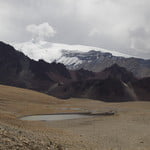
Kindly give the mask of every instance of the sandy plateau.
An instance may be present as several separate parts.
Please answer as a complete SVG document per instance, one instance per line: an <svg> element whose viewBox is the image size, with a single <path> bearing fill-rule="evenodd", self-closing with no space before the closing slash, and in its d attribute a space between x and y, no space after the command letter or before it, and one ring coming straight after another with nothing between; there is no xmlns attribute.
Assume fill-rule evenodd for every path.
<svg viewBox="0 0 150 150"><path fill-rule="evenodd" d="M105 103L100 101L84 99L77 99L61 100L44 94L29 90L1 85L0 88L0 149L5 150L17 150L44 150L48 149L53 150L150 150L150 102L139 102L139 101L120 103ZM31 115L42 114L72 113L83 113L85 112L89 112L94 114L99 113L103 113L114 112L114 115L96 115L92 117L66 120L60 121L53 121L49 122L45 121L26 121L20 120L20 117Z"/></svg>

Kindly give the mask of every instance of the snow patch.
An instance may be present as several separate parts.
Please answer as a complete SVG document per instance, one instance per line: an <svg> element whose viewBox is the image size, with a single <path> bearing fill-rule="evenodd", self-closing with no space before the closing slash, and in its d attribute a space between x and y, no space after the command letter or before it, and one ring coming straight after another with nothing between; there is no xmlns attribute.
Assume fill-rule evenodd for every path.
<svg viewBox="0 0 150 150"><path fill-rule="evenodd" d="M67 57L64 56L60 57L57 61L57 62L62 63L65 65L72 65L76 66L83 63L82 62L81 60L80 60L76 57Z"/></svg>
<svg viewBox="0 0 150 150"><path fill-rule="evenodd" d="M43 41L36 42L32 41L28 41L30 42L18 43L11 43L17 50L22 52L26 55L32 59L37 60L42 59L50 63L56 60L58 61L56 62L60 62L68 65L69 64L73 64L73 63L77 65L78 64L82 63L83 62L76 57L64 57L62 56L63 50L71 51L76 52L82 52L80 53L88 52L92 50L99 51L105 53L110 53L114 56L125 57L133 57L119 52L113 51L108 50L100 48L87 46L81 45L71 45L58 43L54 43Z"/></svg>

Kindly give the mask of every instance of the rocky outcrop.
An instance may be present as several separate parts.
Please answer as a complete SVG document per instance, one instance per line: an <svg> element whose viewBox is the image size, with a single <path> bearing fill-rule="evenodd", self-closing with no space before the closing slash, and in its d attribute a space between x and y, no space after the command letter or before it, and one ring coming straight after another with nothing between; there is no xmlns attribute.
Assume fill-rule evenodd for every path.
<svg viewBox="0 0 150 150"><path fill-rule="evenodd" d="M62 55L58 60L58 62L60 62L64 63L67 67L68 69L73 70L77 70L83 68L90 71L96 72L100 72L106 68L107 68L113 65L113 64L117 64L120 66L125 68L129 71L133 73L135 77L141 78L146 77L150 77L150 60L146 60L132 57L128 58L118 56L114 56L110 53L106 53L92 50L93 51L85 52L66 51L62 51ZM71 61L68 61L73 59L73 58L79 60L74 63L66 63ZM64 59L61 59L62 58Z"/></svg>
<svg viewBox="0 0 150 150"><path fill-rule="evenodd" d="M110 78L117 79L119 80L128 83L126 82L131 82L137 80L136 77L134 77L133 73L128 71L124 68L119 66L120 65L114 64L112 66L105 69L101 72L99 73L97 73L98 78L101 79L105 79Z"/></svg>
<svg viewBox="0 0 150 150"><path fill-rule="evenodd" d="M36 61L30 59L22 53L15 50L13 47L2 42L0 42L0 83L8 85L17 86L25 88L32 89L40 91L45 92L54 84L61 81L62 82L69 80L71 79L70 74L69 72L63 64L57 63L59 64L53 63L49 64L42 60Z"/></svg>
<svg viewBox="0 0 150 150"><path fill-rule="evenodd" d="M93 77L86 79L75 81L62 85L60 85L56 87L49 91L49 94L61 98L68 98L72 97L81 98L87 98L105 101L108 102L121 102L126 101L145 100L149 100L150 94L150 89L149 87L150 83L149 79L142 79L140 80L134 77L132 73L121 67L115 64L115 65L105 69L101 72L94 75Z"/></svg>

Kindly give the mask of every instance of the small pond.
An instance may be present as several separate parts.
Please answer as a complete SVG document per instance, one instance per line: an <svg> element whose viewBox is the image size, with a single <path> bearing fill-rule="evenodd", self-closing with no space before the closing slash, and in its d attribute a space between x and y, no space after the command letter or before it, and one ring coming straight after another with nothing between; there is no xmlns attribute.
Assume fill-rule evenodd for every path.
<svg viewBox="0 0 150 150"><path fill-rule="evenodd" d="M66 120L71 119L86 118L93 116L89 114L90 115L86 114L54 114L52 115L40 115L26 116L21 118L21 120L36 121L51 121Z"/></svg>
<svg viewBox="0 0 150 150"><path fill-rule="evenodd" d="M36 121L54 121L63 120L76 119L83 118L87 118L95 116L112 116L116 114L116 112L114 111L109 111L105 112L98 113L94 112L80 113L72 113L68 114L70 113L55 114L39 115L23 116L25 117L20 118L21 120Z"/></svg>

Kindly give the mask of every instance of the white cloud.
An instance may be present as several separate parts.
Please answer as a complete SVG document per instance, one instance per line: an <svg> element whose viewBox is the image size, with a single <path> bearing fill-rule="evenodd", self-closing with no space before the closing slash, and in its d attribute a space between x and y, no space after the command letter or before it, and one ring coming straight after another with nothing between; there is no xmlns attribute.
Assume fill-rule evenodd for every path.
<svg viewBox="0 0 150 150"><path fill-rule="evenodd" d="M42 40L46 38L55 36L56 32L53 28L53 27L49 25L49 24L45 22L46 23L38 24L40 25L32 24L27 26L26 29L28 32L32 33L32 35L35 41L36 40Z"/></svg>

